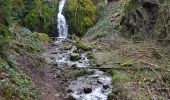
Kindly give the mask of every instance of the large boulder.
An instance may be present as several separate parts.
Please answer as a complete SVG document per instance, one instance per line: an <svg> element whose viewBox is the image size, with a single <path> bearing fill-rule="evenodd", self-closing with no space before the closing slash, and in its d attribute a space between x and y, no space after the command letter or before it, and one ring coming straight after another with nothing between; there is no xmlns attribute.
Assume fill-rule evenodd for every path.
<svg viewBox="0 0 170 100"><path fill-rule="evenodd" d="M165 14L168 14L168 12L167 12L169 8L165 8L166 11L161 11L163 10L159 8L161 7L159 6L164 7L163 5L167 5L165 4L169 1L163 0L129 0L130 1L122 0L127 3L125 3L122 9L123 11L122 16L123 16L121 21L120 23L122 27L120 28L123 29L125 37L126 36L136 36L141 38L142 39L150 38L150 37L154 35L150 33L154 33L155 34L161 27L157 27L158 28L156 31L156 26L158 26L159 23L166 24L167 21L163 23L161 21L160 23L162 15L161 12ZM159 35L160 33L162 37L164 38L167 37L162 34L168 34L162 29L160 30L164 32L162 32L156 33ZM165 20L168 20L168 18L165 18ZM170 17L169 14L168 16Z"/></svg>

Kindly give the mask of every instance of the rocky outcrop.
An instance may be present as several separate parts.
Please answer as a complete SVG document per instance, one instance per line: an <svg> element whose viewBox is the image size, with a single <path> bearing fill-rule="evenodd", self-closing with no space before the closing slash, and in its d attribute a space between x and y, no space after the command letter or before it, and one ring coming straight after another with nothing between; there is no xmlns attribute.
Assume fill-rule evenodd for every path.
<svg viewBox="0 0 170 100"><path fill-rule="evenodd" d="M167 18L163 19L165 20L168 20L168 17L170 15L167 16L169 7L165 8L164 9L164 5L166 5L168 1L164 0L129 0L129 3L125 3L127 4L123 7L123 12L122 14L123 16L120 24L123 26L122 28L124 32L126 32L125 36L136 36L142 39L145 39L149 37L149 38L155 36L153 37L158 36L159 38L163 38L167 37L168 31L167 25L166 27L165 24L167 24L168 21L161 22L161 18L162 19L161 17L165 17L160 15L163 15L160 13L164 13ZM157 26L161 23L162 23L163 26L158 27ZM167 11L162 11L165 10ZM166 30L167 30L167 32L165 31ZM162 27L162 29L160 28ZM159 33L158 31L159 29ZM169 28L169 25L168 26Z"/></svg>

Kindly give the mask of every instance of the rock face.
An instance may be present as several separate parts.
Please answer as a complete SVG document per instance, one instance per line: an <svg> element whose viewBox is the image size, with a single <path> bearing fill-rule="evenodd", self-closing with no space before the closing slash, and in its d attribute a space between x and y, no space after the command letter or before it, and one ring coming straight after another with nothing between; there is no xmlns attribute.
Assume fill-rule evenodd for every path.
<svg viewBox="0 0 170 100"><path fill-rule="evenodd" d="M120 24L123 26L124 31L126 31L126 34L123 35L128 36L134 36L134 35L141 38L141 39L145 39L151 36L152 35L154 35L150 33L155 33L156 31L156 26L160 23L161 19L160 17L162 17L161 14L161 12L165 14L169 14L167 12L169 8L170 7L165 8L166 11L162 11L160 8L160 6L165 7L161 5L163 5L167 3L169 1L163 0L129 0L132 1L128 3L127 2L126 7L123 8L124 12L124 16L123 16ZM161 27L158 27L159 28L158 30L162 30L158 33L157 32L158 37L161 33L162 38L165 38L167 33L166 34L165 28L163 25L162 29L160 29ZM168 20L168 17L164 19L166 20ZM170 15L168 15L169 16L170 18ZM165 21L167 22L169 21Z"/></svg>

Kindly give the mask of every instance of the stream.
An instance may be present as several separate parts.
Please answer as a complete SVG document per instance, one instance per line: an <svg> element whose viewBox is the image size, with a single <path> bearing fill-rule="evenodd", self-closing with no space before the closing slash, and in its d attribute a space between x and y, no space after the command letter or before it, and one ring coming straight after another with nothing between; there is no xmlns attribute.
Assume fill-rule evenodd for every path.
<svg viewBox="0 0 170 100"><path fill-rule="evenodd" d="M86 74L82 76L78 77L74 80L70 82L68 87L67 89L68 91L66 96L69 97L71 97L70 96L76 100L107 100L107 95L112 92L112 88L111 84L112 82L112 78L102 71L101 71L97 69L89 69L90 66L91 68L90 62L89 64L90 59L88 59L87 55L89 51L87 52L80 53L80 59L77 61L71 61L70 58L73 55L77 55L74 52L77 48L71 40L67 38L58 38L54 43L56 49L52 52L54 58L53 63L55 62L57 65L56 67L60 68L67 67L71 68L74 67L74 69L79 68L84 68L88 67L87 70L90 74ZM66 46L67 46L67 50L64 49L62 48ZM50 59L49 60L50 62Z"/></svg>
<svg viewBox="0 0 170 100"><path fill-rule="evenodd" d="M88 53L89 52L77 53L73 52L78 49L77 48L74 44L73 41L67 38L68 32L68 27L66 22L67 22L64 15L62 14L64 6L67 0L60 0L59 5L59 9L58 18L57 23L58 21L58 30L59 36L55 42L54 41L55 51L52 52L53 60L50 62L56 64L58 68L62 68L66 67L75 69L78 68L83 68L87 70L90 74L86 74L82 76L78 77L74 80L70 82L67 90L67 94L66 96L74 100L107 100L107 95L112 92L112 88L111 84L112 82L112 78L104 73L104 72L97 69L89 69L90 66L91 68L90 60L87 55ZM51 59L48 59L48 61L49 63Z"/></svg>

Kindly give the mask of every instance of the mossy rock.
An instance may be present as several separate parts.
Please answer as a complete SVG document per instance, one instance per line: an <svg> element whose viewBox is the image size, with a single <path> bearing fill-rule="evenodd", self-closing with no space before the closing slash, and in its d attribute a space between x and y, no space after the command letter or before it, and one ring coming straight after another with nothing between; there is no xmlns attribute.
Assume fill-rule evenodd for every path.
<svg viewBox="0 0 170 100"><path fill-rule="evenodd" d="M91 46L84 43L82 43L84 42L80 40L76 40L74 44L76 45L77 49L81 49L85 51L89 51L93 49L92 48Z"/></svg>
<svg viewBox="0 0 170 100"><path fill-rule="evenodd" d="M109 93L108 96L108 100L113 100L115 96L113 93Z"/></svg>
<svg viewBox="0 0 170 100"><path fill-rule="evenodd" d="M70 50L71 48L72 47L68 45L64 45L62 49L65 50Z"/></svg>
<svg viewBox="0 0 170 100"><path fill-rule="evenodd" d="M82 76L89 73L88 72L88 71L84 69L69 69L64 71L65 75L69 77L74 78Z"/></svg>
<svg viewBox="0 0 170 100"><path fill-rule="evenodd" d="M72 52L74 53L81 53L85 52L81 49L77 49Z"/></svg>
<svg viewBox="0 0 170 100"><path fill-rule="evenodd" d="M120 67L130 67L134 66L134 65L133 61L129 60L126 61L120 64Z"/></svg>
<svg viewBox="0 0 170 100"><path fill-rule="evenodd" d="M73 54L70 56L70 60L73 61L77 61L81 59L80 55L78 54Z"/></svg>
<svg viewBox="0 0 170 100"><path fill-rule="evenodd" d="M51 40L50 39L48 35L44 33L36 33L37 38L42 42L47 43Z"/></svg>
<svg viewBox="0 0 170 100"><path fill-rule="evenodd" d="M87 56L88 59L95 59L95 55L92 53L88 53Z"/></svg>

